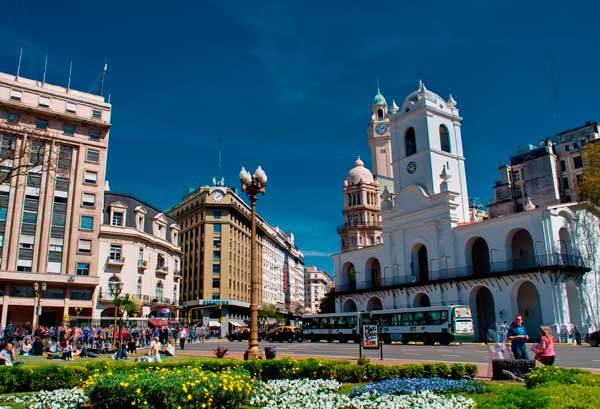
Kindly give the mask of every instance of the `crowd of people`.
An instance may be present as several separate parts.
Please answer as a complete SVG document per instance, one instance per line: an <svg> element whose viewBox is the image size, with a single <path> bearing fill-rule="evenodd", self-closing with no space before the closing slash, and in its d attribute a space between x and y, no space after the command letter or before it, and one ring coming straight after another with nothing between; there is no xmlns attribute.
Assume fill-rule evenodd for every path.
<svg viewBox="0 0 600 409"><path fill-rule="evenodd" d="M75 357L88 357L95 358L102 354L112 354L114 359L128 359L130 354L138 353L138 348L147 349L147 355L140 360L146 360L160 361L160 356L175 356L175 343L178 342L180 349L184 349L187 343L203 342L212 335L210 330L203 326L165 326L121 328L110 326L105 327L86 325L81 326L62 324L48 327L40 326L34 329L29 323L17 327L10 321L5 328L0 328L0 365L21 365L23 361L17 359L17 353L22 356L44 356L50 359L58 359L71 360Z"/></svg>

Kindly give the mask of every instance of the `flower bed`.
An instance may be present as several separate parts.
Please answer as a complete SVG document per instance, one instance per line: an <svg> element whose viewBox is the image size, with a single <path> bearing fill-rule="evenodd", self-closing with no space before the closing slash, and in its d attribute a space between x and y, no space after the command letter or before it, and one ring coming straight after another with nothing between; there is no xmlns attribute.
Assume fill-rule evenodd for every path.
<svg viewBox="0 0 600 409"><path fill-rule="evenodd" d="M415 378L395 379L387 380L358 387L353 390L351 396L356 396L365 393L392 394L401 394L420 393L426 391L438 393L447 393L451 392L458 393L460 392L473 393L483 392L484 386L479 382L464 380L456 380L439 378Z"/></svg>
<svg viewBox="0 0 600 409"><path fill-rule="evenodd" d="M474 401L460 396L445 396L426 391L404 395L389 395L372 392L367 392L353 396L336 393L343 384L333 380L318 380L298 379L296 380L272 380L258 385L256 395L251 399L251 404L266 409L284 409L301 408L306 409L337 408L344 409L417 408L464 409L469 409L475 406Z"/></svg>
<svg viewBox="0 0 600 409"><path fill-rule="evenodd" d="M75 389L58 389L51 391L41 391L37 393L20 397L12 396L5 397L4 401L18 403L31 409L76 409L85 404L88 400L83 390L79 388Z"/></svg>

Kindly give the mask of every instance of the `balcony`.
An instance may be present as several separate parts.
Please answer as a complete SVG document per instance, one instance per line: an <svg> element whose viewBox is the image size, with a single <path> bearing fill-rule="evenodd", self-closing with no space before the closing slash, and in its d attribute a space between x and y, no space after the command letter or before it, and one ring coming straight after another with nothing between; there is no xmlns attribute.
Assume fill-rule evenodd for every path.
<svg viewBox="0 0 600 409"><path fill-rule="evenodd" d="M166 276L168 273L168 267L165 265L157 265L155 270L157 275L159 275Z"/></svg>
<svg viewBox="0 0 600 409"><path fill-rule="evenodd" d="M175 270L174 273L174 277L177 278L182 278L182 274L181 270Z"/></svg>
<svg viewBox="0 0 600 409"><path fill-rule="evenodd" d="M490 277L497 277L518 274L551 270L568 271L578 274L582 274L590 270L585 264L582 257L566 254L553 253L530 258L513 259L489 263L490 264L476 267L469 266L445 269L428 272L429 279L425 281L419 280L418 274L414 275L408 274L399 274L402 272L392 272L392 277L384 275L377 280L369 280L340 283L336 285L336 293L347 292L362 292L373 291L381 289L400 288L422 285L437 284L453 281L459 281Z"/></svg>
<svg viewBox="0 0 600 409"><path fill-rule="evenodd" d="M337 227L337 232L340 233L344 230L350 228L370 228L377 227L381 228L383 224L379 221L380 222L368 222L344 223L344 224Z"/></svg>
<svg viewBox="0 0 600 409"><path fill-rule="evenodd" d="M138 259L138 270L140 271L144 271L147 267L148 263L147 260Z"/></svg>
<svg viewBox="0 0 600 409"><path fill-rule="evenodd" d="M125 258L123 257L119 257L109 256L107 259L107 265L118 266L123 266L125 263Z"/></svg>

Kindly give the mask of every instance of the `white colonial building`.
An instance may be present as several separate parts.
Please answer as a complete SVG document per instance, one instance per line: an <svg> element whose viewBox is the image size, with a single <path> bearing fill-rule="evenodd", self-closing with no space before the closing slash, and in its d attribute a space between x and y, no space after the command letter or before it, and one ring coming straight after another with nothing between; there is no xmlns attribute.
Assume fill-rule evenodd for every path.
<svg viewBox="0 0 600 409"><path fill-rule="evenodd" d="M452 96L447 100L428 90L420 80L418 89L410 94L399 109L394 106L389 116L393 175L393 194L384 191L381 197L381 210L383 242L366 247L345 250L333 256L336 282L336 311L367 311L379 309L448 304L466 304L472 307L477 338L482 338L488 328L493 328L497 322L510 321L516 313L523 313L530 336L535 336L539 325L546 324L563 334L575 324L584 332L599 328L599 251L600 237L598 212L579 203L561 204L537 207L529 203L521 212L493 219L473 220L471 216L462 144L461 125L462 118ZM382 107L383 120L388 111L384 98L375 98L374 113ZM374 161L386 153L383 149L373 154ZM352 170L345 185L351 184Z"/></svg>

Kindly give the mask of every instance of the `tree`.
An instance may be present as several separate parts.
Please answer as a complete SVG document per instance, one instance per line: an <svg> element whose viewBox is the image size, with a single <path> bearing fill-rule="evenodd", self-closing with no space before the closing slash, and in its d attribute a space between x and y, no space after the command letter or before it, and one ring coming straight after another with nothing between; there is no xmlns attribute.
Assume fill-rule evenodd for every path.
<svg viewBox="0 0 600 409"><path fill-rule="evenodd" d="M278 310L276 304L264 304L259 308L258 313L260 322L264 325L269 319L273 319L279 322L279 321L283 319L283 315Z"/></svg>
<svg viewBox="0 0 600 409"><path fill-rule="evenodd" d="M325 294L325 296L321 299L319 307L319 312L322 313L334 313L335 311L335 289L332 288L329 292Z"/></svg>
<svg viewBox="0 0 600 409"><path fill-rule="evenodd" d="M583 175L581 179L578 183L578 187L583 199L591 202L596 205L600 205L600 143L588 143L583 154L585 167Z"/></svg>
<svg viewBox="0 0 600 409"><path fill-rule="evenodd" d="M129 294L125 294L121 301L122 308L126 312L128 317L131 317L137 314L139 314L141 308L141 304L136 300L132 298Z"/></svg>
<svg viewBox="0 0 600 409"><path fill-rule="evenodd" d="M291 310L295 317L296 316L301 316L304 312L305 308L303 304L297 301L296 301L292 304L291 309Z"/></svg>
<svg viewBox="0 0 600 409"><path fill-rule="evenodd" d="M25 144L17 137L10 135L2 135L0 141L0 184L9 184L20 176L25 175L35 175L40 176L44 173L57 168L58 161L57 154L48 148L51 146L45 141L40 139L34 139ZM39 180L31 180L32 186L39 187Z"/></svg>

